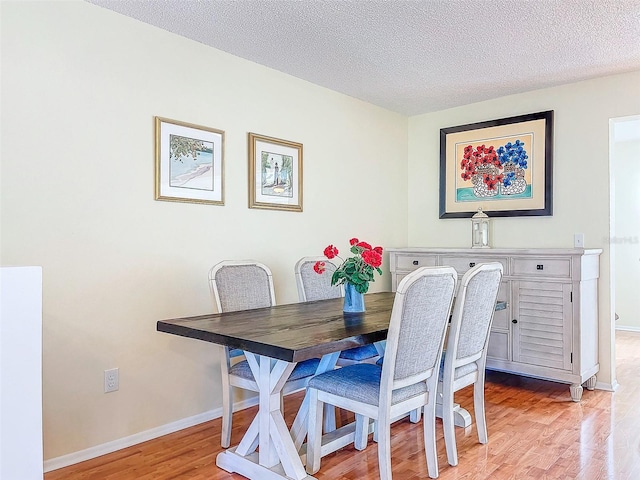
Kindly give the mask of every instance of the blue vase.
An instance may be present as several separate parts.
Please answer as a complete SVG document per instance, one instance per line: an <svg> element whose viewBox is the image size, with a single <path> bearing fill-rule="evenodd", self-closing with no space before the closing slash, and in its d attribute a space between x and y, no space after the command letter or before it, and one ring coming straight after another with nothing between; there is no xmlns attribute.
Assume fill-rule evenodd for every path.
<svg viewBox="0 0 640 480"><path fill-rule="evenodd" d="M353 284L348 282L344 284L345 294L343 311L347 313L356 313L365 311L364 296L363 294L358 292Z"/></svg>

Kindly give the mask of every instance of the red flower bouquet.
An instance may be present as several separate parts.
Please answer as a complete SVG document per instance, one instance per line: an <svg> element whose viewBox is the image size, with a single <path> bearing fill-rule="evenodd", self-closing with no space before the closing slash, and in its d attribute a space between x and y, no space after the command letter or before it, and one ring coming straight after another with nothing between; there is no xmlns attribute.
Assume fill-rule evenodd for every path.
<svg viewBox="0 0 640 480"><path fill-rule="evenodd" d="M350 252L355 255L344 260L338 256L339 252L335 246L331 245L327 246L324 250L324 255L329 259L337 258L343 261L334 272L331 281L332 285L338 285L346 283L353 284L357 292L364 294L368 291L369 286L369 282L374 281L374 273L383 274L381 269L383 248L379 246L374 248L366 242L362 242L355 238L350 239ZM322 274L326 268L325 262L319 261L314 265L314 269L318 274Z"/></svg>
<svg viewBox="0 0 640 480"><path fill-rule="evenodd" d="M493 146L486 147L485 145L477 146L474 151L472 145L468 145L464 150L464 154L460 164L461 174L461 178L466 181L470 180L475 176L479 174L481 179L490 191L496 190L497 185L503 180L503 176L499 171L503 166L496 151Z"/></svg>

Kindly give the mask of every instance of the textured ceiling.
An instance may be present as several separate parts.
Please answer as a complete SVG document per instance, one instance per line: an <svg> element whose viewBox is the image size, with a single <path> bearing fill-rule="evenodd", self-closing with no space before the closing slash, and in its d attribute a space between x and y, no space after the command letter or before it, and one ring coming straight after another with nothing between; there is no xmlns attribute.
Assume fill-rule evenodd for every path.
<svg viewBox="0 0 640 480"><path fill-rule="evenodd" d="M612 74L640 69L640 0L423 0L419 1L381 0L338 1L334 0L86 0L92 3L305 80L406 115L421 114L507 95Z"/></svg>

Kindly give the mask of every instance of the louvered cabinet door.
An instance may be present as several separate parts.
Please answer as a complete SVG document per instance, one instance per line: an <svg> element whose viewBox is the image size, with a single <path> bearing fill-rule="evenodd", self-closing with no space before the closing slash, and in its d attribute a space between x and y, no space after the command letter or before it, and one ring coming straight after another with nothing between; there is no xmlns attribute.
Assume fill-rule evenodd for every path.
<svg viewBox="0 0 640 480"><path fill-rule="evenodd" d="M570 371L572 367L572 323L571 284L565 283L522 281L512 281L513 307L512 331L513 347L513 361L527 364L560 369Z"/></svg>

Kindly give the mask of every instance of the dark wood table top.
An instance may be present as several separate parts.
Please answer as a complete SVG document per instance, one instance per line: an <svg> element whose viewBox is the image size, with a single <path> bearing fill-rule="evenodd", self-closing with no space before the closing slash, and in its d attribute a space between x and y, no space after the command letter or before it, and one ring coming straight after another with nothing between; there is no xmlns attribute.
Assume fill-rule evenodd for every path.
<svg viewBox="0 0 640 480"><path fill-rule="evenodd" d="M344 314L343 309L343 298L282 305L266 308L157 321L158 331L215 343L290 362L298 362L326 354L372 343L386 339L395 293L391 292L365 294L366 313Z"/></svg>

